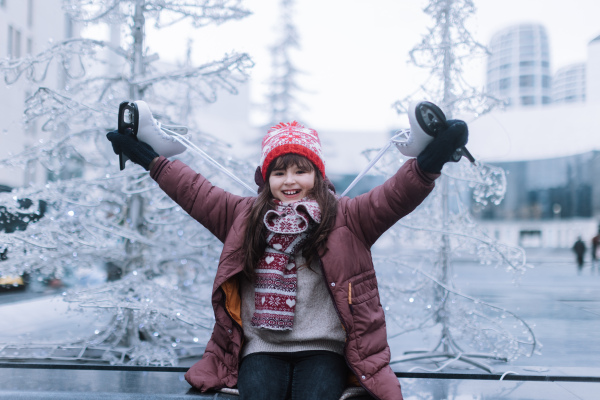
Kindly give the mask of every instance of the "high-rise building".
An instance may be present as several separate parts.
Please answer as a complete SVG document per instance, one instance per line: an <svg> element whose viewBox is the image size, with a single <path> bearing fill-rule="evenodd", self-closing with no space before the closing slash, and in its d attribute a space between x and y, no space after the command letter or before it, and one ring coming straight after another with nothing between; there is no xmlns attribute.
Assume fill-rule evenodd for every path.
<svg viewBox="0 0 600 400"><path fill-rule="evenodd" d="M62 0L0 0L0 59L15 60L42 52L54 43L76 35L76 29L62 9ZM22 125L22 118L25 107L25 99L32 95L35 88L23 77L29 72L24 72L19 80L11 83L14 73L5 80L4 74L0 74L0 159L6 158L11 154L16 154L40 142L40 127L35 124ZM38 163L31 163L25 170L4 168L0 169L0 184L13 187L25 185L34 182L46 182L46 173ZM62 87L66 76L51 62L45 74L46 78L39 84L54 89Z"/></svg>
<svg viewBox="0 0 600 400"><path fill-rule="evenodd" d="M489 47L491 53L488 59L487 70L487 90L488 94L504 101L507 107L532 106L547 104L551 103L552 79L550 71L550 59L548 38L545 28L538 24L520 24L503 29L492 37Z"/></svg>
<svg viewBox="0 0 600 400"><path fill-rule="evenodd" d="M587 61L586 80L586 101L590 103L600 103L600 36L598 36L589 42L588 47Z"/></svg>
<svg viewBox="0 0 600 400"><path fill-rule="evenodd" d="M563 103L586 102L586 63L578 63L576 64L572 64L559 69L554 75L552 85L552 103Z"/></svg>

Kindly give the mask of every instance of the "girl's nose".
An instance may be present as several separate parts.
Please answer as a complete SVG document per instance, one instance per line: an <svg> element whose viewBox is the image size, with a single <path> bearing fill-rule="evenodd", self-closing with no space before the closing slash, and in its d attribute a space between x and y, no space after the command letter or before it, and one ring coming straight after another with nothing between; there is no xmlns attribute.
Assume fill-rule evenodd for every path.
<svg viewBox="0 0 600 400"><path fill-rule="evenodd" d="M285 175L285 182L288 183L293 183L294 181L294 175L289 173Z"/></svg>

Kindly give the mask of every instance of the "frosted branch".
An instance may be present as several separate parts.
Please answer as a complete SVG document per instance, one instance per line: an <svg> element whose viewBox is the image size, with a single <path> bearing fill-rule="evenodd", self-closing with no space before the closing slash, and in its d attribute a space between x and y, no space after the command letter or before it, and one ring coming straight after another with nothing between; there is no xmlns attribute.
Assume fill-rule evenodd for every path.
<svg viewBox="0 0 600 400"><path fill-rule="evenodd" d="M196 1L186 0L144 0L143 4L147 17L154 18L158 27L165 27L187 19L191 20L194 26L199 27L214 23L219 24L232 19L240 19L250 15L250 12L241 7L239 0L200 0ZM93 0L65 0L63 8L75 21L96 22L102 21L111 22L123 21L133 17L136 0L107 0L100 2Z"/></svg>

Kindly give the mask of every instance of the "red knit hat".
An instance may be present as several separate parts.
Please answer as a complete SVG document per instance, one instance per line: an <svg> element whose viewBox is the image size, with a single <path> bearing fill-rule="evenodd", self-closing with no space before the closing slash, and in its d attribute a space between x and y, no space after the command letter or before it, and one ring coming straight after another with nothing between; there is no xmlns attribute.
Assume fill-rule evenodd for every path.
<svg viewBox="0 0 600 400"><path fill-rule="evenodd" d="M322 156L321 145L318 134L314 129L307 128L295 121L289 123L282 123L270 128L267 134L263 139L262 144L262 151L260 163L262 177L266 181L266 176L269 165L278 157L290 153L301 155L309 159L317 168L325 178L325 165Z"/></svg>

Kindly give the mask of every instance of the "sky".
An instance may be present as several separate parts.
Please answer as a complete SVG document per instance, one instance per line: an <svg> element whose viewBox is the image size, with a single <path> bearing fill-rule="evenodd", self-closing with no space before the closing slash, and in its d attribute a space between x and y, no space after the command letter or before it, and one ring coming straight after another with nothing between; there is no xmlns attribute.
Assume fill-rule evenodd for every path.
<svg viewBox="0 0 600 400"><path fill-rule="evenodd" d="M368 130L390 130L406 122L391 107L393 102L412 93L426 77L427 72L408 64L408 52L418 43L432 21L423 11L428 0L378 0L374 1L322 0L302 0L295 3L294 21L300 37L301 50L293 54L296 67L303 72L298 81L303 92L298 95L299 100L306 108L300 112L299 120L317 129ZM182 61L185 57L188 39L193 41L192 56L195 63L209 62L231 51L247 52L256 63L251 72L252 101L257 104L263 102L269 76L270 59L267 47L274 43L278 34L279 0L246 0L242 4L254 14L244 19L194 30L181 24L157 33L149 30L147 44L159 52L163 61ZM487 46L493 33L507 26L524 22L544 24L549 35L552 71L570 64L585 61L588 42L600 34L600 0L473 0L477 11L466 23L476 40ZM485 58L479 57L466 66L465 73L469 81L476 87L484 87ZM260 114L255 114L255 122L260 123Z"/></svg>

